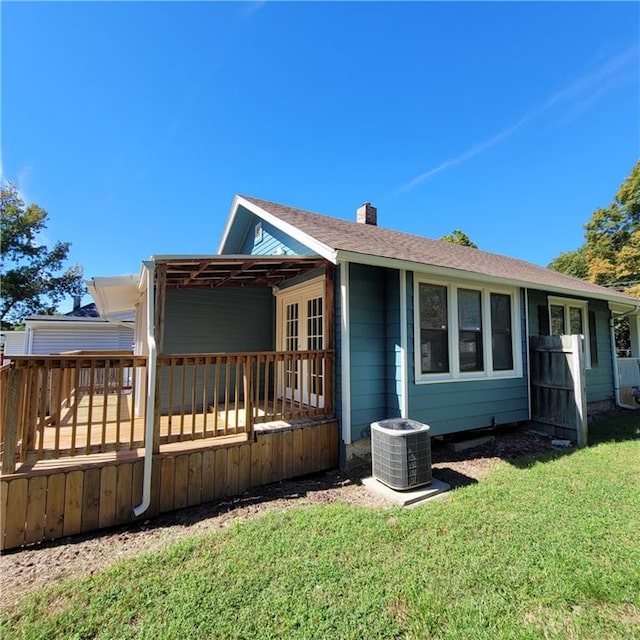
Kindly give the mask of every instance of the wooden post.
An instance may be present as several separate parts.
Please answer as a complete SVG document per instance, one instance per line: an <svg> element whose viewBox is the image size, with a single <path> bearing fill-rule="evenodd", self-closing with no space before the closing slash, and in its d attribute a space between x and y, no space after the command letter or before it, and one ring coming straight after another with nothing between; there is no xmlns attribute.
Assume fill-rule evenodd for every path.
<svg viewBox="0 0 640 640"><path fill-rule="evenodd" d="M577 443L578 447L585 447L588 443L588 433L587 410L585 372L583 359L584 339L581 335L571 335L571 368L573 377L576 413L576 423Z"/></svg>
<svg viewBox="0 0 640 640"><path fill-rule="evenodd" d="M325 270L325 339L323 347L325 351L331 352L322 359L321 364L324 368L324 387L323 391L324 399L324 409L326 414L333 414L333 396L335 373L333 353L335 352L335 265L327 263Z"/></svg>
<svg viewBox="0 0 640 640"><path fill-rule="evenodd" d="M159 453L160 447L160 427L161 391L161 369L159 356L163 354L164 350L163 340L164 336L165 305L166 291L166 277L167 265L164 264L160 265L156 265L155 302L154 335L156 343L156 352L158 359L156 369L155 394L154 421L154 434L152 446L152 450L154 454ZM149 447L149 442L145 444Z"/></svg>
<svg viewBox="0 0 640 640"><path fill-rule="evenodd" d="M156 265L155 302L154 334L156 342L157 355L164 354L164 332L165 312L166 290L166 280L167 264Z"/></svg>
<svg viewBox="0 0 640 640"><path fill-rule="evenodd" d="M17 434L20 421L20 411L22 396L22 383L24 375L24 370L20 369L12 368L9 373L8 389L7 394L7 406L1 471L3 475L9 474L15 472L16 464Z"/></svg>
<svg viewBox="0 0 640 640"><path fill-rule="evenodd" d="M335 298L335 267L331 264L327 263L325 270L325 286L324 299L325 307L324 311L325 319L325 338L322 348L326 350L334 350Z"/></svg>
<svg viewBox="0 0 640 640"><path fill-rule="evenodd" d="M243 359L243 387L245 410L245 430L247 433L249 439L252 439L253 433L253 425L254 421L253 416L252 391L252 357L247 355Z"/></svg>
<svg viewBox="0 0 640 640"><path fill-rule="evenodd" d="M160 428L161 406L161 399L160 395L161 389L161 379L162 365L160 364L160 360L158 357L156 368L155 391L154 422L153 442L151 444L153 454L158 454L160 451ZM145 447L149 447L150 443L145 443Z"/></svg>

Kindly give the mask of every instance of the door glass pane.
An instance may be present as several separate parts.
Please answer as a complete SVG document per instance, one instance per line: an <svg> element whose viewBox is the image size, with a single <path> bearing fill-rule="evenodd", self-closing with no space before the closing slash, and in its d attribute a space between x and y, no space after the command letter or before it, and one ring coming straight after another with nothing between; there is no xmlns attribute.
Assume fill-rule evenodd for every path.
<svg viewBox="0 0 640 640"><path fill-rule="evenodd" d="M564 307L557 305L551 305L550 308L551 325L550 329L551 331L551 335L563 335L566 333L565 326Z"/></svg>
<svg viewBox="0 0 640 640"><path fill-rule="evenodd" d="M460 371L483 371L482 325L481 291L458 289L459 351L459 357Z"/></svg>
<svg viewBox="0 0 640 640"><path fill-rule="evenodd" d="M493 370L498 371L509 370L513 369L513 351L511 329L511 296L506 294L496 294L492 293L490 297L491 299L491 321Z"/></svg>
<svg viewBox="0 0 640 640"><path fill-rule="evenodd" d="M323 330L324 326L323 315L323 297L317 297L307 301L307 348L310 350L323 350ZM310 361L310 393L316 395L322 395L324 386L322 360L315 358Z"/></svg>
<svg viewBox="0 0 640 640"><path fill-rule="evenodd" d="M298 314L299 312L297 303L294 303L286 305L286 317L285 340L285 350L290 351L295 351L298 347L298 337L299 333L298 318Z"/></svg>
<svg viewBox="0 0 640 640"><path fill-rule="evenodd" d="M421 339L420 352L422 373L443 373L449 371L447 290L445 286L420 283L419 288L420 334Z"/></svg>
<svg viewBox="0 0 640 640"><path fill-rule="evenodd" d="M285 348L286 351L298 351L299 322L299 310L298 303L286 304ZM296 389L298 385L298 373L296 364L291 358L287 358L285 362L285 386L290 389Z"/></svg>
<svg viewBox="0 0 640 640"><path fill-rule="evenodd" d="M570 334L576 334L580 335L583 334L582 309L574 307L569 307Z"/></svg>

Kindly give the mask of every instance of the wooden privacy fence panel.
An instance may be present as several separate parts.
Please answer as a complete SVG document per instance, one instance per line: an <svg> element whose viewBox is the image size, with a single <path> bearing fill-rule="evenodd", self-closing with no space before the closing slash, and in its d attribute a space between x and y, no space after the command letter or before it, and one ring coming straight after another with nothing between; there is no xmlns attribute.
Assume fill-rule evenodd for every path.
<svg viewBox="0 0 640 640"><path fill-rule="evenodd" d="M577 335L569 336L530 336L530 378L532 419L551 435L576 441L579 446L587 446L587 426L586 393L582 335Z"/></svg>
<svg viewBox="0 0 640 640"><path fill-rule="evenodd" d="M257 433L255 441L213 446L171 454L160 454L153 457L151 507L139 518L146 519L161 513L241 494L254 487L334 467L338 465L338 427L335 421L301 427ZM132 509L142 501L143 460L136 459L86 464L71 468L9 475L0 479L0 548L4 550L28 544L127 523L136 520Z"/></svg>
<svg viewBox="0 0 640 640"><path fill-rule="evenodd" d="M137 356L115 357L70 355L66 356L26 356L14 357L9 369L6 383L0 379L0 389L3 393L0 413L2 440L2 474L13 473L17 462L22 462L144 447L143 430L137 426L134 406L137 395L141 400L140 414L144 414L144 405L147 394L146 358Z"/></svg>

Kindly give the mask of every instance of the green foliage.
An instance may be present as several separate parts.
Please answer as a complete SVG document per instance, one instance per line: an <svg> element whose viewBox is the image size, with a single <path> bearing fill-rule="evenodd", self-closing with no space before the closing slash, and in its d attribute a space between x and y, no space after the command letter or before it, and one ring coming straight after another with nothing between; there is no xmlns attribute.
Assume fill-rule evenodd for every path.
<svg viewBox="0 0 640 640"><path fill-rule="evenodd" d="M589 267L584 247L574 251L564 252L557 257L548 265L550 269L583 279L588 279L589 271Z"/></svg>
<svg viewBox="0 0 640 640"><path fill-rule="evenodd" d="M613 201L607 208L599 208L593 213L591 218L585 225L585 244L576 251L561 254L550 263L550 268L606 286L610 286L640 298L640 161L638 161L617 192Z"/></svg>
<svg viewBox="0 0 640 640"><path fill-rule="evenodd" d="M48 212L33 203L26 206L14 184L7 183L0 186L0 266L2 273L2 289L0 299L0 317L3 328L19 322L26 316L32 314L51 314L55 312L56 305L67 296L82 295L84 291L81 266L76 265L63 269L71 245L67 242L58 242L50 249L45 245L38 242L39 236L47 227Z"/></svg>
<svg viewBox="0 0 640 640"><path fill-rule="evenodd" d="M40 590L0 617L0 635L7 640L14 638L179 638L310 639L314 638L369 639L381 638L498 639L584 638L610 640L640 638L640 543L640 477L637 472L640 430L640 414L610 415L596 437L607 442L568 454L559 452L543 459L498 464L482 481L416 509L367 509L339 503L285 511L275 511L210 535L186 539L163 550L126 561L86 579L61 582Z"/></svg>
<svg viewBox="0 0 640 640"><path fill-rule="evenodd" d="M446 235L441 237L440 240L460 245L475 248L479 248L476 244L471 241L467 234L462 231L456 228L454 231Z"/></svg>

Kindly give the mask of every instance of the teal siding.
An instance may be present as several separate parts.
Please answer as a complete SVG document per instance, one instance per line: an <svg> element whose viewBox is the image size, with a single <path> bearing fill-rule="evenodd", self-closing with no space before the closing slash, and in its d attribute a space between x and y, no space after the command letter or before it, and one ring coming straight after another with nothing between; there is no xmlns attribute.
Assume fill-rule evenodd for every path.
<svg viewBox="0 0 640 640"><path fill-rule="evenodd" d="M588 300L588 310L595 313L596 339L598 355L598 364L593 363L592 368L587 370L585 374L586 380L587 402L596 402L614 399L614 388L611 338L609 324L610 312L606 301L596 300ZM550 294L537 290L528 290L530 335L535 335L540 332L539 315L539 308L547 305L547 299L548 295L558 296L559 294ZM585 300L585 298L575 297L579 300ZM567 298L572 296L561 295Z"/></svg>
<svg viewBox="0 0 640 640"><path fill-rule="evenodd" d="M349 291L350 323L351 429L352 439L357 440L368 435L371 422L385 418L387 413L386 384L386 345L385 324L386 318L385 295L386 285L385 270L380 268L351 264L350 271Z"/></svg>
<svg viewBox="0 0 640 640"><path fill-rule="evenodd" d="M274 348L274 300L271 290L266 288L245 289L233 288L198 290L189 289L168 290L166 295L164 340L163 353L191 353L236 352L270 350Z"/></svg>
<svg viewBox="0 0 640 640"><path fill-rule="evenodd" d="M314 255L314 253L306 246L270 224L262 220L262 237L258 240L255 239L255 225L261 220L254 215L248 226L243 243L240 247L239 253L243 254L262 255Z"/></svg>
<svg viewBox="0 0 640 640"><path fill-rule="evenodd" d="M528 419L528 386L526 374L526 359L523 365L524 370L522 378L492 379L415 384L415 364L413 274L408 274L407 294L408 306L408 337L409 417L429 425L432 435L438 435L519 421ZM523 342L522 347L524 351L526 333L524 329L524 313L521 313Z"/></svg>
<svg viewBox="0 0 640 640"><path fill-rule="evenodd" d="M309 248L263 220L240 205L237 210L233 226L229 231L222 254L285 255L315 255ZM262 237L258 241L255 237L255 226L258 222L262 222Z"/></svg>
<svg viewBox="0 0 640 640"><path fill-rule="evenodd" d="M168 290L166 296L164 346L161 352L166 355L175 354L259 351L267 351L275 349L274 334L274 301L271 291L265 288L247 289L226 288L210 290ZM202 409L204 370L200 366L197 371L196 390L192 395L192 370L188 371L185 381L187 405L184 409L191 410L191 400L195 397L195 410ZM182 380L178 373L174 383L173 407L179 406ZM165 372L161 377L161 398L169 398L169 375ZM213 376L209 373L207 397L209 401L214 397ZM160 411L167 412L168 402L164 402ZM222 373L219 388L224 389L224 377ZM231 376L236 375L232 367Z"/></svg>

